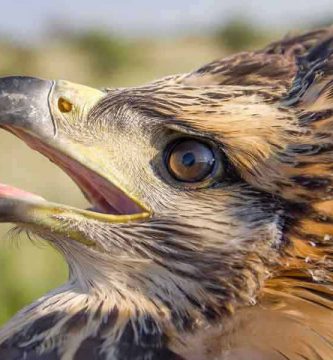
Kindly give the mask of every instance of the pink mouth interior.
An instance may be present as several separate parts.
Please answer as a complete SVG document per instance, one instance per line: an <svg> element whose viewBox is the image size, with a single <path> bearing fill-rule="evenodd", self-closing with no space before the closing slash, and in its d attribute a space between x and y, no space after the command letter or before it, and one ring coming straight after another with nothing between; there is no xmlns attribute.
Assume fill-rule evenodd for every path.
<svg viewBox="0 0 333 360"><path fill-rule="evenodd" d="M29 199L33 199L44 200L43 198L39 196L11 186L3 184L0 183L0 197L5 198L12 198Z"/></svg>
<svg viewBox="0 0 333 360"><path fill-rule="evenodd" d="M57 165L68 174L79 187L92 206L89 210L108 214L131 214L142 213L144 210L119 189L107 180L87 168L78 162L56 151L52 148L44 144L37 139L16 129L9 129L24 141L32 148L44 155ZM37 198L41 200L43 198L37 195L9 186L0 184L0 197L10 197L26 199Z"/></svg>

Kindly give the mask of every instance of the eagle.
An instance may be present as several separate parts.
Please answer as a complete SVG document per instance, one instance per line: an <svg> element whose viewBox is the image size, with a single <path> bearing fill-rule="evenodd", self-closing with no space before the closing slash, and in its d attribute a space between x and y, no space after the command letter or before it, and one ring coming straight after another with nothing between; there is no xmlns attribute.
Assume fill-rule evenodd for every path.
<svg viewBox="0 0 333 360"><path fill-rule="evenodd" d="M30 235L44 239L60 252L68 264L69 274L67 282L17 313L0 331L0 359L8 360L333 360L333 26L298 35L286 37L257 51L243 52L210 63L190 73L169 76L138 87L96 89L64 81L52 81L29 77L12 76L0 78L0 128L12 133L53 162L71 177L91 204L88 210L50 202L39 196L4 184L0 185L0 221L12 223Z"/></svg>

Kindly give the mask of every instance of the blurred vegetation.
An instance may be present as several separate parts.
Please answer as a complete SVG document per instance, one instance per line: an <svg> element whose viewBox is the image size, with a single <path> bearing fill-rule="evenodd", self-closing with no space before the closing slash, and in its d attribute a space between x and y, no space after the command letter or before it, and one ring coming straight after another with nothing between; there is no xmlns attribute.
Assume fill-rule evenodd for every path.
<svg viewBox="0 0 333 360"><path fill-rule="evenodd" d="M264 43L264 41L272 37L272 34L267 34L267 31L264 31L253 24L244 18L240 17L235 17L230 20L225 24L220 27L216 32L216 39L227 51L231 52L235 52L254 48L254 47Z"/></svg>
<svg viewBox="0 0 333 360"><path fill-rule="evenodd" d="M331 14L327 14L326 16L313 22L311 27L314 29L316 29L329 26L333 26L333 15Z"/></svg>
<svg viewBox="0 0 333 360"><path fill-rule="evenodd" d="M0 36L0 76L19 74L54 79L64 79L93 86L113 87L137 85L169 74L187 72L228 53L261 45L264 40L268 41L271 34L263 31L241 19L234 19L218 28L215 36L152 39L140 39L129 41L97 29L78 33L67 31L57 31L56 37L52 33L44 42L29 44L18 44ZM67 268L62 258L49 245L37 246L22 235L16 247L17 241L6 235L10 227L1 224L0 231L0 324L8 320L16 311L66 280ZM0 182L10 184L40 194L49 200L83 208L88 207L80 192L70 179L60 170L40 155L32 151L27 151L27 146L6 132L0 131Z"/></svg>
<svg viewBox="0 0 333 360"><path fill-rule="evenodd" d="M69 41L71 45L86 53L91 62L90 66L96 74L96 76L107 76L112 77L112 74L116 73L119 69L130 65L132 59L131 52L132 49L130 44L122 39L117 38L101 30L94 30L78 34L75 36L70 37Z"/></svg>

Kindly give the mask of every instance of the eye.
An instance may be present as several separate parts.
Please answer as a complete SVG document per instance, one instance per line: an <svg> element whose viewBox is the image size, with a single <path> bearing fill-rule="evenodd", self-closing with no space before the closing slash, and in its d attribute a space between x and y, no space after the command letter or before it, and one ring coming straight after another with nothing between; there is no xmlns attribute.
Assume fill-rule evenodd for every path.
<svg viewBox="0 0 333 360"><path fill-rule="evenodd" d="M176 179L183 182L198 182L207 178L214 170L215 158L214 153L209 146L199 141L190 139L178 142L171 147L167 154L167 167L171 175Z"/></svg>

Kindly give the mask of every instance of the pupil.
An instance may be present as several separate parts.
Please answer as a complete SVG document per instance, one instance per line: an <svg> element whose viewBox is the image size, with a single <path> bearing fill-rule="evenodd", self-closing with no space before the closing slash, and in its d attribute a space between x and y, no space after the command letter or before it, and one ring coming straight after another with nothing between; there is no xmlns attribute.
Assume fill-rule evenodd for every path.
<svg viewBox="0 0 333 360"><path fill-rule="evenodd" d="M195 163L195 157L193 153L189 152L189 153L184 154L182 160L183 165L187 167L190 167L194 165Z"/></svg>

